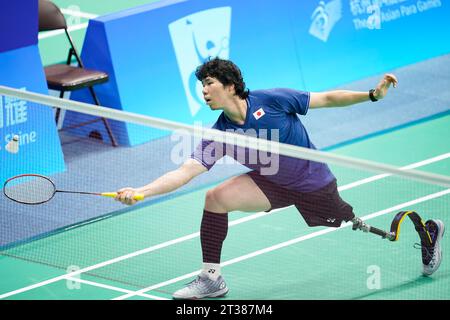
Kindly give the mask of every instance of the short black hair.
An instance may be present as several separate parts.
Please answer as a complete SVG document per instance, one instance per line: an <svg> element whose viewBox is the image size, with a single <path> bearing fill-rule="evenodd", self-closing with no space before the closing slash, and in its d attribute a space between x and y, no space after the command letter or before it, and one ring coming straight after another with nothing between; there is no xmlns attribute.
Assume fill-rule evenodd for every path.
<svg viewBox="0 0 450 320"><path fill-rule="evenodd" d="M199 81L203 81L207 77L211 77L215 78L219 81L225 86L234 85L235 91L238 96L243 99L247 98L249 94L249 90L245 88L245 83L243 80L242 74L239 68L231 61L218 58L214 58L205 62L196 69L195 75Z"/></svg>

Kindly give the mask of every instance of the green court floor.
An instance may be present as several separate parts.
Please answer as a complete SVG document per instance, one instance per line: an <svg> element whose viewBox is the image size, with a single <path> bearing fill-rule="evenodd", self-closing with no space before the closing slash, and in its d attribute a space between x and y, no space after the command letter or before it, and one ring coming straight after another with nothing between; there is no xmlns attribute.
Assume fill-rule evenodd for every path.
<svg viewBox="0 0 450 320"><path fill-rule="evenodd" d="M447 260L448 238L444 237L442 245L444 257L441 267L432 277L422 277L421 272L421 253L412 246L420 241L410 221L403 222L399 242L391 242L369 234L352 231L350 225L339 228L308 227L295 209L291 207L268 213L231 213L229 231L222 253L223 274L231 292L223 300L234 299L292 300L307 299L450 299L450 264ZM129 212L57 234L7 251L0 258L0 299L169 299L171 293L192 279L201 266L199 228L206 189L201 189L166 201L135 209L131 207ZM358 216L368 218L367 223L388 230L396 212L415 209L425 220L436 217L449 226L450 189L395 177L387 177L351 187L350 183L373 176L377 173L332 166L332 170L337 177L342 197L352 205ZM448 140L450 133L450 114L353 143L331 151L339 154L401 166L416 164L416 169L446 175L450 175L450 154Z"/></svg>

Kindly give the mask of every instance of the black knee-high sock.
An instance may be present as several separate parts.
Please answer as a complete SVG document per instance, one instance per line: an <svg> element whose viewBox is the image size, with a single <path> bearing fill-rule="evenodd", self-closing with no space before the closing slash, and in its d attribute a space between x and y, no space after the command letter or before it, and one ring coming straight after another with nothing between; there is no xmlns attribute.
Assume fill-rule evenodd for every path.
<svg viewBox="0 0 450 320"><path fill-rule="evenodd" d="M227 234L228 228L228 213L215 213L204 210L203 216L201 224L200 235L202 250L203 258L203 262L208 263L220 263L220 259L223 241L225 240Z"/></svg>

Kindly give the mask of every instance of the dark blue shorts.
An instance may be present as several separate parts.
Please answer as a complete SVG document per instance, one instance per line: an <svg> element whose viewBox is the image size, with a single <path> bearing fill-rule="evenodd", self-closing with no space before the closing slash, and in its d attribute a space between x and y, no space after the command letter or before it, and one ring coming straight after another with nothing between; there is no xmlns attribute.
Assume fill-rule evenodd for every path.
<svg viewBox="0 0 450 320"><path fill-rule="evenodd" d="M247 173L267 197L271 205L271 210L289 206L294 204L306 222L310 227L317 226L322 226L339 227L343 221L348 221L355 217L352 207L341 198L338 192L336 180L334 180L324 187L316 191L310 192L301 192L289 190L281 187L273 183L255 171Z"/></svg>

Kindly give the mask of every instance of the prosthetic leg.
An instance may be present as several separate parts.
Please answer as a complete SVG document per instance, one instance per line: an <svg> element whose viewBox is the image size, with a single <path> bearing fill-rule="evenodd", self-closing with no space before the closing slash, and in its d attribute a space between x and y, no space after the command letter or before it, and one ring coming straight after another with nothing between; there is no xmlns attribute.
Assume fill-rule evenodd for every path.
<svg viewBox="0 0 450 320"><path fill-rule="evenodd" d="M401 225L406 217L407 215L411 220L415 227L415 229L418 233L421 240L422 245L429 247L432 243L431 237L424 223L421 218L416 212L412 211L403 211L398 213L397 213L392 222L391 227L389 232L373 227L367 224L361 219L356 217L351 220L353 224L352 229L355 230L361 230L364 232L368 232L373 233L391 241L397 241L399 237L400 229Z"/></svg>

